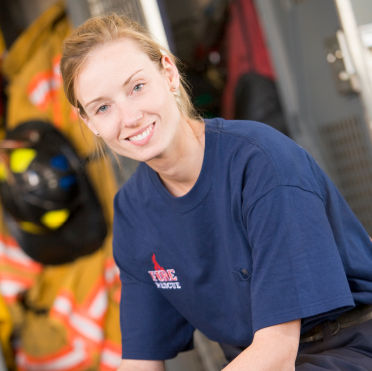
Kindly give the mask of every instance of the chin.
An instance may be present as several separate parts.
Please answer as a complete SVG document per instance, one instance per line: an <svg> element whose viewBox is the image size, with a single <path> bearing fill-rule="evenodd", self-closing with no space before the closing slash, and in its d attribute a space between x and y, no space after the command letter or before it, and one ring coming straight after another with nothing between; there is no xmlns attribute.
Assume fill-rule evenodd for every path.
<svg viewBox="0 0 372 371"><path fill-rule="evenodd" d="M151 152L134 155L126 154L122 154L122 156L129 158L136 161L143 162L150 162L155 159L159 158L162 155L158 152L152 151Z"/></svg>

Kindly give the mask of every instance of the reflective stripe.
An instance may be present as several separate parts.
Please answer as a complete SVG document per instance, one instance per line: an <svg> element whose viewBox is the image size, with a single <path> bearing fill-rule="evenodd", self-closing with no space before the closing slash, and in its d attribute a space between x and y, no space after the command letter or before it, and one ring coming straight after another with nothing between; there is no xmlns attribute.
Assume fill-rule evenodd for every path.
<svg viewBox="0 0 372 371"><path fill-rule="evenodd" d="M32 89L30 89L29 94L29 98L32 103L36 106L42 108L46 105L48 101L52 96L53 91L58 90L59 86L59 82L54 80L54 76L51 73L45 74L38 76L38 80L34 81L34 85Z"/></svg>
<svg viewBox="0 0 372 371"><path fill-rule="evenodd" d="M67 347L61 351L55 356L51 356L36 358L28 355L22 351L17 354L16 359L17 365L20 370L35 371L70 371L79 369L83 364L87 362L87 353L83 341L76 339L72 342L72 345Z"/></svg>
<svg viewBox="0 0 372 371"><path fill-rule="evenodd" d="M23 291L29 288L33 284L33 280L29 278L19 276L13 273L0 271L0 292L3 296L6 301L12 301L16 299L18 294Z"/></svg>
<svg viewBox="0 0 372 371"><path fill-rule="evenodd" d="M57 92L61 85L60 62L60 56L57 56L54 61L52 68L42 72L38 74L33 78L28 86L28 95L31 102L36 106L41 109L45 108L47 104L53 97L56 91Z"/></svg>
<svg viewBox="0 0 372 371"><path fill-rule="evenodd" d="M6 261L7 264L16 265L19 267L24 268L29 271L33 273L37 273L42 270L42 266L33 260L13 241L9 239L0 237L0 257L7 260Z"/></svg>
<svg viewBox="0 0 372 371"><path fill-rule="evenodd" d="M12 302L16 300L19 293L28 289L34 282L35 275L42 270L41 266L26 255L13 239L6 236L0 235L0 292L1 294L7 302Z"/></svg>
<svg viewBox="0 0 372 371"><path fill-rule="evenodd" d="M117 284L117 286L112 293L112 297L114 301L118 303L120 302L121 290L120 274L119 270L114 261L112 257L111 259L107 260L106 264L105 265L105 272L104 274L107 285L110 288Z"/></svg>
<svg viewBox="0 0 372 371"><path fill-rule="evenodd" d="M65 316L68 316L70 312L71 314L72 309L72 305L71 301L67 298L62 296L58 296L55 300L53 304L53 310L54 310Z"/></svg>
<svg viewBox="0 0 372 371"><path fill-rule="evenodd" d="M79 313L75 310L75 306L73 301L66 292L58 295L54 302L54 303L49 315L58 317L70 328L89 340L95 343L99 343L103 340L104 336L102 327L94 321L95 320L83 314L84 313Z"/></svg>
<svg viewBox="0 0 372 371"><path fill-rule="evenodd" d="M27 286L20 282L16 282L15 280L0 279L0 291L5 300L14 300L20 292L24 290Z"/></svg>
<svg viewBox="0 0 372 371"><path fill-rule="evenodd" d="M119 367L121 360L121 346L107 339L104 343L101 354L100 365L100 370L103 371L111 371L115 370Z"/></svg>
<svg viewBox="0 0 372 371"><path fill-rule="evenodd" d="M101 287L97 294L94 296L92 301L88 308L81 308L80 312L86 312L88 317L98 321L100 321L106 312L108 305L107 290L103 287ZM54 302L52 310L56 311L61 315L65 316L69 314L73 311L74 303L71 295L65 292L59 294L56 298Z"/></svg>
<svg viewBox="0 0 372 371"><path fill-rule="evenodd" d="M107 291L103 288L102 288L95 297L88 310L88 312L89 316L93 318L98 320L102 319L102 318L106 312L108 305Z"/></svg>
<svg viewBox="0 0 372 371"><path fill-rule="evenodd" d="M105 262L105 266L104 275L106 283L110 285L111 284L113 284L117 279L118 281L120 280L119 273L120 275L119 269L115 263L114 259L112 257Z"/></svg>
<svg viewBox="0 0 372 371"><path fill-rule="evenodd" d="M109 349L103 349L101 355L101 369L108 370L116 370L120 364L121 360L121 356L120 353L115 352Z"/></svg>
<svg viewBox="0 0 372 371"><path fill-rule="evenodd" d="M115 280L117 278L119 278L119 270L117 266L115 265L110 265L105 268L105 273L104 271L105 277L105 279L108 284L112 284Z"/></svg>
<svg viewBox="0 0 372 371"><path fill-rule="evenodd" d="M94 342L98 343L102 341L104 337L103 329L91 320L76 313L73 313L69 319L70 325L78 332L82 335Z"/></svg>
<svg viewBox="0 0 372 371"><path fill-rule="evenodd" d="M55 80L57 80L61 85L62 83L62 77L60 67L60 63L62 55L58 55L53 58L53 68L52 66L53 73Z"/></svg>

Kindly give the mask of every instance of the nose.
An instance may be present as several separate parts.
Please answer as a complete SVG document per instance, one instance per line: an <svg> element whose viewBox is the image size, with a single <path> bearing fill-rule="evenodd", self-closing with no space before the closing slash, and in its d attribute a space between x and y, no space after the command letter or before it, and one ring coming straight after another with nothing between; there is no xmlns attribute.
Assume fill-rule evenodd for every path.
<svg viewBox="0 0 372 371"><path fill-rule="evenodd" d="M133 105L126 103L128 104L122 104L120 107L120 117L122 125L126 127L134 127L139 126L143 117L143 113L139 110L132 104Z"/></svg>

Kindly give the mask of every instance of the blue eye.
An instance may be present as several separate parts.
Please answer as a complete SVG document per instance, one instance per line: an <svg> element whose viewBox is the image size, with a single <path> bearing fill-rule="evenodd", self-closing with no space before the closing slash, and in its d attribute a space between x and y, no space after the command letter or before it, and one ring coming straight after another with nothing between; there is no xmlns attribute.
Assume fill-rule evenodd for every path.
<svg viewBox="0 0 372 371"><path fill-rule="evenodd" d="M136 92L140 91L143 87L145 85L142 83L137 84L135 85L133 90Z"/></svg>
<svg viewBox="0 0 372 371"><path fill-rule="evenodd" d="M97 111L97 113L103 112L107 111L108 107L108 105L103 105L99 107Z"/></svg>

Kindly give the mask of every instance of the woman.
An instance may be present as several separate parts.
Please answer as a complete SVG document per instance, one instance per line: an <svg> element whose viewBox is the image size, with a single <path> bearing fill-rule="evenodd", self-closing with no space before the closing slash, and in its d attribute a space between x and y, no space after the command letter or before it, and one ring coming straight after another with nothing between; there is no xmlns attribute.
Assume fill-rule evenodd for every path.
<svg viewBox="0 0 372 371"><path fill-rule="evenodd" d="M196 115L187 96L173 56L152 40L138 25L114 15L90 19L66 39L61 66L65 89L69 101L77 108L84 123L116 153L141 162L136 172L115 197L114 255L120 270L123 287L121 309L123 360L119 370L164 370L164 360L192 347L192 333L196 327L212 339L221 343L230 362L224 370L294 370L315 370L320 363L324 369L360 370L372 368L372 330L372 246L367 234L330 181L307 153L288 138L269 127L259 123L218 119L203 120Z"/></svg>

